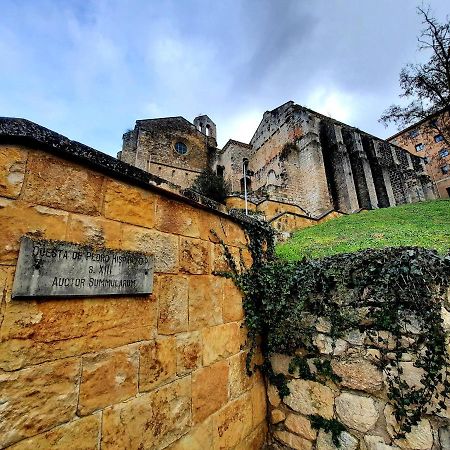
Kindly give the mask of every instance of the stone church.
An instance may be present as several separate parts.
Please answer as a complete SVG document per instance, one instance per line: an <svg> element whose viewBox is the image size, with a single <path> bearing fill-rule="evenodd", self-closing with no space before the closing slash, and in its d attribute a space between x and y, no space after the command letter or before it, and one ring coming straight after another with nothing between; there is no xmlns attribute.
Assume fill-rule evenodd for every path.
<svg viewBox="0 0 450 450"><path fill-rule="evenodd" d="M262 120L249 143L229 140L221 150L217 148L217 132L215 123L206 115L196 117L192 123L181 117L138 120L134 129L124 134L122 151L118 155L119 159L187 189L202 170L209 168L225 178L231 186L233 194L230 198L230 205L242 206L242 195L244 187L244 172L251 205L257 205L268 201L278 205L276 210L279 214L297 208L297 214L312 218L318 218L331 211L349 213L364 209L373 209L435 198L435 191L425 169L425 160L381 139L289 101L275 109L264 113Z"/></svg>

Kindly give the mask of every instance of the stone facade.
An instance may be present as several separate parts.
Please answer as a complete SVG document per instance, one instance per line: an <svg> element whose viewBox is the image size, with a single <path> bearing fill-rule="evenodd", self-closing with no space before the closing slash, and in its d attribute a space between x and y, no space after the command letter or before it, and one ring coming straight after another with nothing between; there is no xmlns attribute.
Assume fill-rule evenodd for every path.
<svg viewBox="0 0 450 450"><path fill-rule="evenodd" d="M0 448L19 449L241 449L261 449L266 439L266 408L264 383L260 376L248 378L245 370L246 342L241 295L232 282L212 273L226 268L220 245L209 230L214 229L235 253L240 251L249 260L244 234L237 222L225 213L194 202L180 195L170 183L29 122L15 119L0 119L0 346ZM137 296L70 298L11 299L11 292L20 240L25 235L117 249L142 251L155 256L154 294Z"/></svg>
<svg viewBox="0 0 450 450"><path fill-rule="evenodd" d="M399 439L395 436L398 427L393 414L393 410L388 401L386 376L379 368L380 345L386 345L388 350L392 350L395 344L385 331L383 343L356 329L335 340L328 334L331 329L329 322L320 319L315 322L317 332L313 340L321 354L321 358L330 361L333 372L341 378L341 382L333 382L328 378L320 382L301 379L298 370L289 373L289 365L293 357L280 354L273 355L271 359L272 366L276 374L282 373L287 377L290 393L282 401L275 386L269 385L267 393L270 412L270 431L271 441L274 449L318 450L339 450L333 442L331 433L313 428L308 416L317 415L329 420L336 419L347 429L339 435L340 450L445 450L449 448L450 424L450 402L446 399L447 409L435 414L424 417L404 438ZM403 378L410 386L419 385L424 370L414 366L412 355L404 352L401 364ZM450 312L443 307L442 312L443 323L447 336L447 350L450 354ZM405 338L412 342L416 339L419 329L411 327L405 333ZM314 367L313 358L308 361L310 368ZM301 355L302 349L298 349L297 353Z"/></svg>
<svg viewBox="0 0 450 450"><path fill-rule="evenodd" d="M390 206L435 198L435 190L424 168L424 160L394 145L296 104L290 101L271 111L267 111L249 144L229 139L222 150L216 149L216 126L208 116L197 117L192 124L180 117L137 121L135 129L125 134L120 159L177 184L184 188L189 187L202 169L209 167L228 181L234 193L243 193L245 177L248 191L261 202L264 198L279 203L284 212L293 212L286 205L299 207L308 217L316 218L331 210L349 213L359 210ZM180 155L174 150L177 142L185 143L188 150L185 155ZM244 163L246 174L244 178Z"/></svg>

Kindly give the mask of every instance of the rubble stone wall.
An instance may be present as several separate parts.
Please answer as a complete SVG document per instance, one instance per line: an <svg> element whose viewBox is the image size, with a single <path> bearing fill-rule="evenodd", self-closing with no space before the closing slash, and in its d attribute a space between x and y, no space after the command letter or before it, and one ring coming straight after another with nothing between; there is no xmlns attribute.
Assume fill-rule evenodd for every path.
<svg viewBox="0 0 450 450"><path fill-rule="evenodd" d="M83 156L95 151L27 122L25 127L35 127L43 136L51 135L53 153L33 145L0 144L0 448L18 449L201 449L261 449L266 435L265 387L261 376L247 377L245 367L247 350L241 296L231 280L213 275L213 271L227 269L221 247L209 230L214 229L235 254L241 249L249 259L244 232L228 215L206 208L152 186L143 187L87 165L79 158L67 158L55 155L59 147L76 146ZM25 235L124 250L142 251L155 255L155 274L153 295L117 297L10 299L20 240ZM121 164L100 153L98 158L113 166ZM21 123L4 126L21 132ZM123 164L117 170L130 170Z"/></svg>
<svg viewBox="0 0 450 450"><path fill-rule="evenodd" d="M290 374L289 366L293 357L275 353L271 360L274 371L285 375L288 379L289 394L281 400L277 389L271 384L268 389L272 441L275 449L320 450L401 450L450 450L450 403L447 399L447 410L435 415L426 416L403 439L396 439L397 424L393 415L393 410L388 401L386 379L377 366L377 360L380 355L380 345L388 345L388 350L394 348L396 342L386 333L382 336L386 344L377 344L364 333L354 329L341 338L333 340L329 334L332 326L324 320L318 319L316 327L317 332L314 338L314 343L319 349L322 357L331 361L332 372L342 378L340 382L333 382L329 380L324 383L301 379L298 369ZM347 428L339 436L340 448L333 443L332 434L312 427L309 416L318 415L328 420L335 419ZM415 366L411 355L405 353L400 364L403 371L403 379L411 386L419 386L424 370ZM412 340L417 339L420 331L420 323L413 320L403 338ZM447 351L450 351L450 311L444 308L442 312L444 325L447 335ZM311 359L307 364L314 370Z"/></svg>

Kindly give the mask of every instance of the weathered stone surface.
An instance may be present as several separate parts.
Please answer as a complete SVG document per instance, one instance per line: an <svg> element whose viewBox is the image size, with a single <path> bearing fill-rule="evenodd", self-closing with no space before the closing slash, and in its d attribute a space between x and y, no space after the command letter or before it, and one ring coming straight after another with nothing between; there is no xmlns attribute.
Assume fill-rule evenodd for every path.
<svg viewBox="0 0 450 450"><path fill-rule="evenodd" d="M448 427L442 428L439 431L439 441L442 448L442 450L450 450L450 426L446 426Z"/></svg>
<svg viewBox="0 0 450 450"><path fill-rule="evenodd" d="M368 450L397 450L400 448L396 446L387 445L384 440L381 436L371 436L368 435L364 436L364 441Z"/></svg>
<svg viewBox="0 0 450 450"><path fill-rule="evenodd" d="M191 395L190 385L191 387L190 377L185 377L144 395L134 398L129 401L105 409L103 413L102 438L101 445L103 449L131 449L146 448L163 449L181 437L189 430L191 419L190 399Z"/></svg>
<svg viewBox="0 0 450 450"><path fill-rule="evenodd" d="M203 230L201 219L201 211L189 205L173 200L171 200L158 196L157 200L156 215L156 228L161 231L173 234L177 234L190 237L208 239L209 234L209 230Z"/></svg>
<svg viewBox="0 0 450 450"><path fill-rule="evenodd" d="M79 165L39 152L31 152L27 164L27 175L22 194L22 200L35 204L85 214L99 215L103 197L102 192L104 177Z"/></svg>
<svg viewBox="0 0 450 450"><path fill-rule="evenodd" d="M1 397L0 422L0 447L2 448L18 441L46 431L56 426L74 418L77 406L77 386L80 369L80 359L66 359L65 360L41 365L19 371L0 374Z"/></svg>
<svg viewBox="0 0 450 450"><path fill-rule="evenodd" d="M276 430L274 434L275 438L279 440L279 441L293 449L298 450L312 450L312 443L309 441L301 437L291 433L284 431Z"/></svg>
<svg viewBox="0 0 450 450"><path fill-rule="evenodd" d="M231 270L231 268L226 258L224 249L222 244L213 244L213 256L212 267L213 271L221 272L227 272ZM234 261L237 266L239 266L240 257L240 253L238 248L234 247L229 247L228 250L229 250Z"/></svg>
<svg viewBox="0 0 450 450"><path fill-rule="evenodd" d="M54 428L47 432L21 441L7 448L10 450L56 450L60 449L69 450L91 450L97 448L100 428L100 414L95 414L68 423Z"/></svg>
<svg viewBox="0 0 450 450"><path fill-rule="evenodd" d="M208 275L199 275L189 277L189 326L190 330L197 330L206 327L222 324L222 307L223 285L223 280L221 277Z"/></svg>
<svg viewBox="0 0 450 450"><path fill-rule="evenodd" d="M271 356L270 359L275 374L279 374L280 373L286 375L293 376L288 371L290 363L293 357L283 354L276 353Z"/></svg>
<svg viewBox="0 0 450 450"><path fill-rule="evenodd" d="M253 378L247 375L246 364L246 357L248 353L247 351L243 351L229 358L229 390L230 398L234 399L238 397L250 388L253 381L256 375L253 375Z"/></svg>
<svg viewBox="0 0 450 450"><path fill-rule="evenodd" d="M66 237L67 241L84 244L103 246L110 248L120 248L122 235L121 223L99 217L95 217L80 215L70 214Z"/></svg>
<svg viewBox="0 0 450 450"><path fill-rule="evenodd" d="M88 299L54 300L41 302L33 301L11 301L6 303L5 317L2 326L2 332L0 344L0 368L7 370L14 370L26 365L108 349L139 341L152 339L156 329L156 303L152 297L112 298L97 297Z"/></svg>
<svg viewBox="0 0 450 450"><path fill-rule="evenodd" d="M123 183L114 180L108 179L106 183L104 206L104 214L106 218L149 228L153 228L155 224L155 214L156 196L154 193Z"/></svg>
<svg viewBox="0 0 450 450"><path fill-rule="evenodd" d="M224 283L223 288L224 288L223 303L223 321L228 322L239 321L243 319L244 315L242 300L242 294L231 279L224 279Z"/></svg>
<svg viewBox="0 0 450 450"><path fill-rule="evenodd" d="M329 320L324 318L325 317L318 317L317 322L316 320L315 326L316 330L320 333L330 333L331 329L331 324Z"/></svg>
<svg viewBox="0 0 450 450"><path fill-rule="evenodd" d="M63 211L56 210L42 206L33 207L29 205L16 201L0 198L0 222L2 225L2 233L0 233L0 262L4 264L13 264L16 260L18 255L21 237L26 234L48 239L65 240L68 217L68 213Z"/></svg>
<svg viewBox="0 0 450 450"><path fill-rule="evenodd" d="M304 438L312 441L316 439L317 435L317 431L311 426L309 419L303 416L295 414L290 413L287 417L285 421L285 426L291 431L299 435Z"/></svg>
<svg viewBox="0 0 450 450"><path fill-rule="evenodd" d="M209 365L216 361L226 358L239 352L240 348L241 339L239 327L239 323L235 322L219 325L202 330L203 354L203 366Z"/></svg>
<svg viewBox="0 0 450 450"><path fill-rule="evenodd" d="M348 342L342 339L338 339L340 338L336 339L333 351L333 355L335 356L339 356L345 353L347 350L349 346Z"/></svg>
<svg viewBox="0 0 450 450"><path fill-rule="evenodd" d="M351 331L344 335L343 339L345 340L352 345L355 345L359 346L363 345L366 337L366 333L363 333L358 330L351 330Z"/></svg>
<svg viewBox="0 0 450 450"><path fill-rule="evenodd" d="M334 395L331 389L319 383L315 382L298 379L293 379L287 384L290 390L290 394L284 398L284 403L294 410L306 415L319 415L327 419L331 419L333 416Z"/></svg>
<svg viewBox="0 0 450 450"><path fill-rule="evenodd" d="M207 449L213 449L213 427L212 418L210 417L192 429L191 428L190 432L175 442L166 449L168 450L182 450Z"/></svg>
<svg viewBox="0 0 450 450"><path fill-rule="evenodd" d="M163 383L165 383L176 377L176 341L175 337L167 337L148 343L143 343L139 348L140 353L139 386L139 391L144 392L155 388Z"/></svg>
<svg viewBox="0 0 450 450"><path fill-rule="evenodd" d="M270 419L272 424L276 424L285 420L286 416L284 412L278 409L273 409L270 413Z"/></svg>
<svg viewBox="0 0 450 450"><path fill-rule="evenodd" d="M252 406L248 393L238 399L228 403L226 406L213 416L213 435L214 449L229 449L233 448L243 440L250 432L252 428Z"/></svg>
<svg viewBox="0 0 450 450"><path fill-rule="evenodd" d="M2 145L0 148L0 196L12 198L16 198L19 196L22 186L25 174L26 161L28 156L28 151L23 148L16 146L6 146Z"/></svg>
<svg viewBox="0 0 450 450"><path fill-rule="evenodd" d="M162 233L156 230L151 230L131 225L123 225L122 245L124 250L134 250L155 255L155 272L168 273L177 273L178 269L178 236Z"/></svg>
<svg viewBox="0 0 450 450"><path fill-rule="evenodd" d="M180 240L180 271L192 274L207 274L211 272L211 256L210 252L212 243L200 239L182 238Z"/></svg>
<svg viewBox="0 0 450 450"><path fill-rule="evenodd" d="M202 366L202 349L201 336L200 332L191 332L189 333L181 333L176 336L177 356L177 375L183 375L199 368Z"/></svg>
<svg viewBox="0 0 450 450"><path fill-rule="evenodd" d="M364 391L372 393L378 391L383 388L383 376L376 366L364 359L349 359L351 360L333 361L332 364L333 371L342 378L341 384L352 389Z"/></svg>
<svg viewBox="0 0 450 450"><path fill-rule="evenodd" d="M324 432L324 430L320 430L317 440L317 450L356 450L358 447L358 440L353 436L351 434L344 431L340 433L339 438L339 446L335 445L332 440L332 434Z"/></svg>
<svg viewBox="0 0 450 450"><path fill-rule="evenodd" d="M267 429L267 425L264 421L244 439L241 443L236 446L235 450L259 450L263 449L266 441Z"/></svg>
<svg viewBox="0 0 450 450"><path fill-rule="evenodd" d="M379 416L379 414L373 399L369 397L364 397L349 393L343 393L336 398L336 411L341 421L348 427L362 432L366 432L372 429L377 421Z"/></svg>
<svg viewBox="0 0 450 450"><path fill-rule="evenodd" d="M220 361L212 365L193 372L192 377L192 412L194 424L201 422L224 405L227 401L228 395L228 361Z"/></svg>
<svg viewBox="0 0 450 450"><path fill-rule="evenodd" d="M417 450L428 450L432 448L433 444L433 432L429 420L423 418L416 426L412 427L411 432L407 433L405 439L394 439L394 443L399 447L406 450L412 449ZM396 432L400 429L393 414L393 408L391 405L387 404L384 410L384 413L387 425L387 430L392 438L396 438Z"/></svg>
<svg viewBox="0 0 450 450"><path fill-rule="evenodd" d="M445 332L450 332L450 311L444 307L442 305L441 310L441 314L443 321L443 327Z"/></svg>
<svg viewBox="0 0 450 450"><path fill-rule="evenodd" d="M325 354L331 354L333 351L333 341L331 337L320 333L318 333L314 336L313 341L314 345L316 346L320 353Z"/></svg>
<svg viewBox="0 0 450 450"><path fill-rule="evenodd" d="M272 406L277 407L280 405L281 401L278 391L276 387L270 384L268 384L267 392L268 400L269 402Z"/></svg>
<svg viewBox="0 0 450 450"><path fill-rule="evenodd" d="M399 364L403 371L401 375L402 380L408 383L409 387L420 388L424 388L423 384L421 383L421 379L425 373L424 369L420 368L414 366L413 362L400 362Z"/></svg>
<svg viewBox="0 0 450 450"><path fill-rule="evenodd" d="M158 277L157 291L156 294L158 298L159 304L158 331L161 334L172 334L187 331L188 327L188 278L184 276L163 275Z"/></svg>
<svg viewBox="0 0 450 450"><path fill-rule="evenodd" d="M266 419L267 412L266 397L265 383L261 380L260 382L256 382L250 391L251 395L251 400L253 415L253 425L254 427L262 422Z"/></svg>
<svg viewBox="0 0 450 450"><path fill-rule="evenodd" d="M139 360L137 349L133 348L123 348L118 350L103 353L91 356L85 356L82 360L82 371L78 407L78 415L86 415L97 409L103 408L127 399L137 394L137 380Z"/></svg>

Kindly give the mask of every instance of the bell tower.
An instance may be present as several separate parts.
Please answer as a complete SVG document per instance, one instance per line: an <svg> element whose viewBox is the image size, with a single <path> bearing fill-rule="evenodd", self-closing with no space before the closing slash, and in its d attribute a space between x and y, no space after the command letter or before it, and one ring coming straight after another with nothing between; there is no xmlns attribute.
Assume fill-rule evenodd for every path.
<svg viewBox="0 0 450 450"><path fill-rule="evenodd" d="M209 138L213 140L215 146L217 146L217 135L216 126L214 122L206 115L200 115L195 118L193 123L197 130L203 133Z"/></svg>

